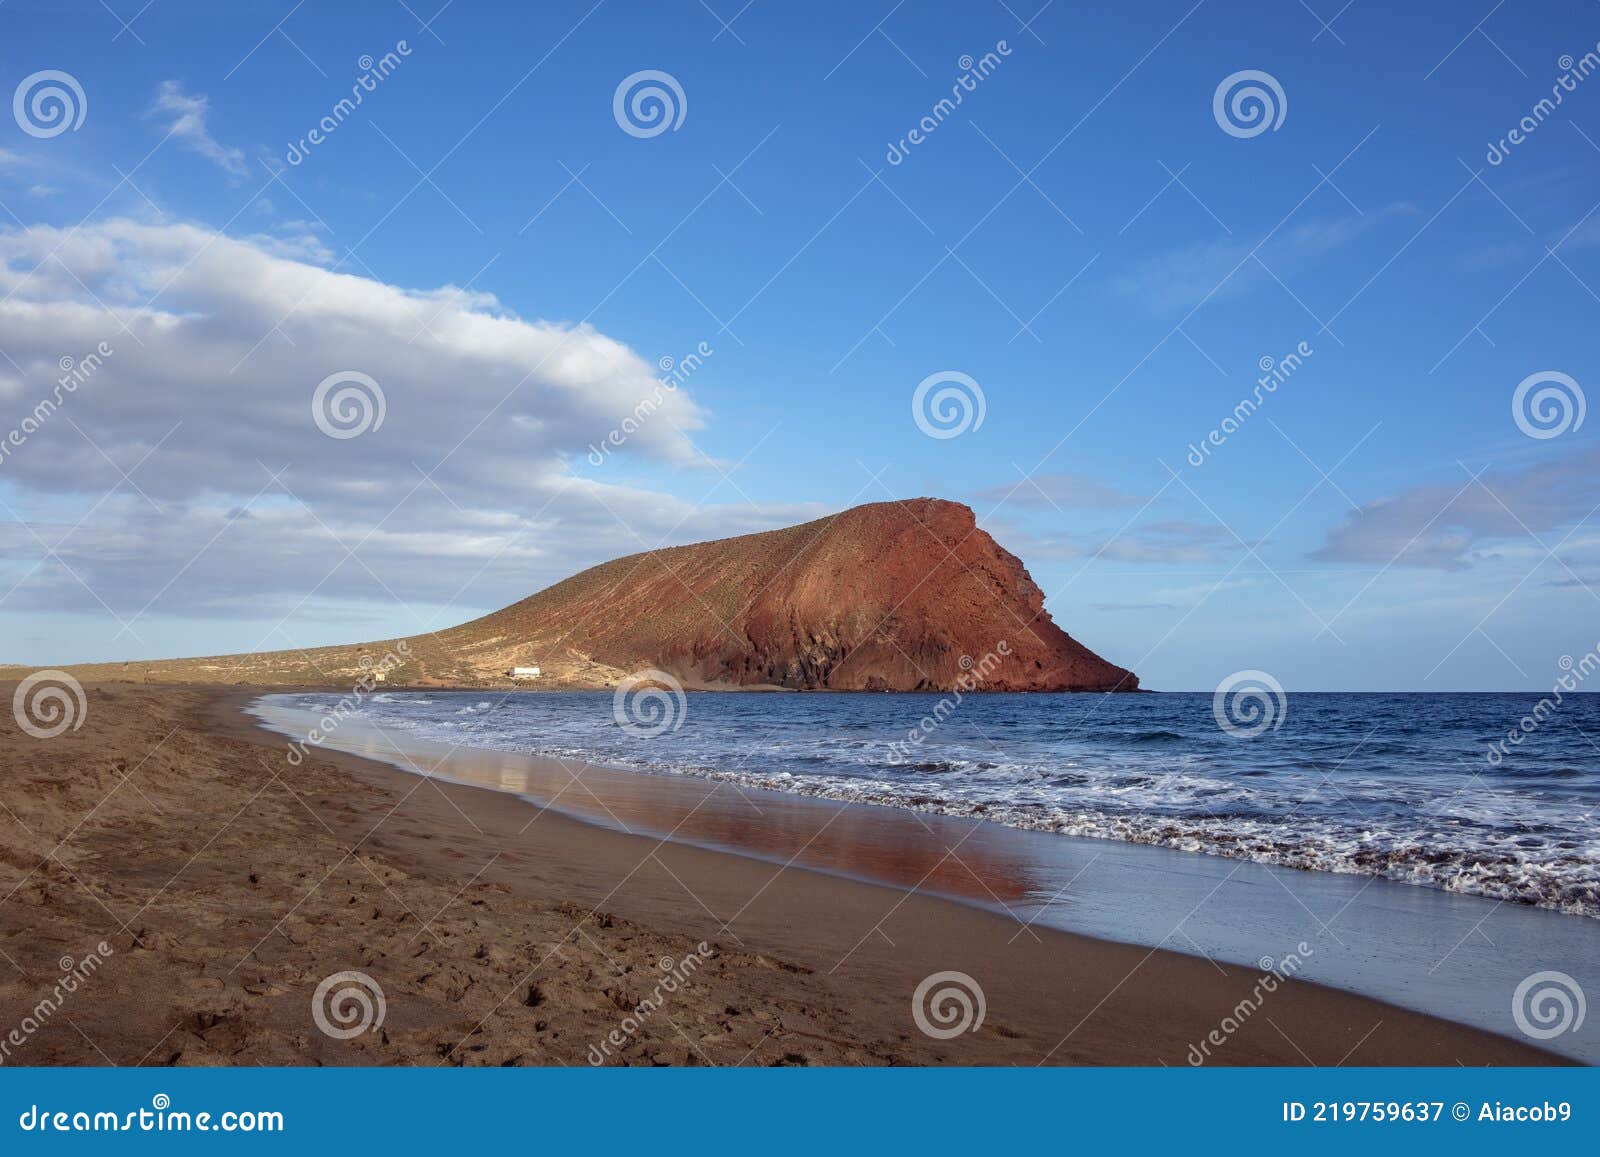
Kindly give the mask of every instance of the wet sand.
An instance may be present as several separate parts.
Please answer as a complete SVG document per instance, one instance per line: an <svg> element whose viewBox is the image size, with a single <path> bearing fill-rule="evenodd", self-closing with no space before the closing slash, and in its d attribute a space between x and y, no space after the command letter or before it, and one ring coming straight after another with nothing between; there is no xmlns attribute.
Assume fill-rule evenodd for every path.
<svg viewBox="0 0 1600 1157"><path fill-rule="evenodd" d="M65 965L106 942L111 954L4 1058L7 1064L587 1064L863 1064L1183 1064L1204 1041L1210 1064L1550 1064L1555 1058L1523 1043L1314 984L1289 979L1241 1014L1260 986L1260 971L1043 928L935 896L596 826L502 793L422 778L352 754L318 751L294 767L282 742L241 712L256 690L91 685L84 726L47 741L0 731L6 775L0 825L0 1031L29 1017ZM319 981L344 970L363 971L384 993L383 1027L344 1041L319 1030L310 1007ZM923 1033L912 1016L912 993L927 976L962 971L983 989L983 1024L946 1040ZM693 960L693 976L662 996L662 980Z"/></svg>

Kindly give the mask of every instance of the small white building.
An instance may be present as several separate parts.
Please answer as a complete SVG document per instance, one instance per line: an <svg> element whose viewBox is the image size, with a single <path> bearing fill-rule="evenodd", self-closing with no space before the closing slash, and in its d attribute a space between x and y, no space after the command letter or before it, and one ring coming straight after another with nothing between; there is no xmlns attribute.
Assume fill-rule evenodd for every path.
<svg viewBox="0 0 1600 1157"><path fill-rule="evenodd" d="M542 670L537 666L528 666L526 667L514 667L507 671L507 675L513 679L524 680L530 680L539 678Z"/></svg>

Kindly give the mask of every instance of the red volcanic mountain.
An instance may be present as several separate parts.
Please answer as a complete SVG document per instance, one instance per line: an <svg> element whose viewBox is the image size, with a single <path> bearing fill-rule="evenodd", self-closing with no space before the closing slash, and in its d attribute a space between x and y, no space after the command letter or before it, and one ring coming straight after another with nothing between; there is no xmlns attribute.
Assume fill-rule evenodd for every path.
<svg viewBox="0 0 1600 1157"><path fill-rule="evenodd" d="M540 662L540 643L552 664L565 649L622 672L654 666L696 685L772 685L803 690L951 690L968 670L983 690L1136 690L1137 677L1095 655L1060 629L1043 609L1043 594L1020 561L978 528L968 506L924 498L865 505L801 526L624 557L581 573L508 608L441 634L439 640L465 656L517 640L519 662Z"/></svg>
<svg viewBox="0 0 1600 1157"><path fill-rule="evenodd" d="M381 669L387 685L508 685L511 667L540 667L534 687L604 688L643 668L663 669L690 686L902 691L972 689L1004 691L1136 690L1137 676L1100 658L1061 630L1043 609L1043 595L1020 561L976 527L973 511L959 503L923 498L865 505L801 526L633 555L594 567L504 609L448 630L405 639L287 652L73 668L85 677L262 684L338 684Z"/></svg>

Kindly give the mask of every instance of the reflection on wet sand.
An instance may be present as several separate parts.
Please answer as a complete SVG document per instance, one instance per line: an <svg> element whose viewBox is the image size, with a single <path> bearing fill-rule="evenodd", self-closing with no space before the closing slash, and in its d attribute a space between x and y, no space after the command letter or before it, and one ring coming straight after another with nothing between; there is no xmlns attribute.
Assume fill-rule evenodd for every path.
<svg viewBox="0 0 1600 1157"><path fill-rule="evenodd" d="M1021 903L1042 886L1024 862L1005 854L983 822L767 792L718 781L627 772L523 754L448 746L352 720L342 726L335 741L340 748L422 774L517 795L538 806L613 829L711 847L905 887L918 887L990 905Z"/></svg>

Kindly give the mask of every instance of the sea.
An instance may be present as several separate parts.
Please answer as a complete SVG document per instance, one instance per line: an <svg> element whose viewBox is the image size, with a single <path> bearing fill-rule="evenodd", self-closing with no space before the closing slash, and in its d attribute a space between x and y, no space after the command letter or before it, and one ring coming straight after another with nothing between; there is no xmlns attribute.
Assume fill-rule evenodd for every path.
<svg viewBox="0 0 1600 1157"><path fill-rule="evenodd" d="M360 697L357 710L372 727L445 745L528 754L648 776L723 781L737 786L951 817L978 818L1025 831L1142 845L1313 872L1365 876L1593 919L1600 918L1600 694L1567 695L1558 705L1535 693L1448 694L1291 693L1244 704L1209 693L1073 694L868 694L692 692L656 687L624 692L384 692ZM351 697L320 693L267 696L265 700L313 716L328 715Z"/></svg>

